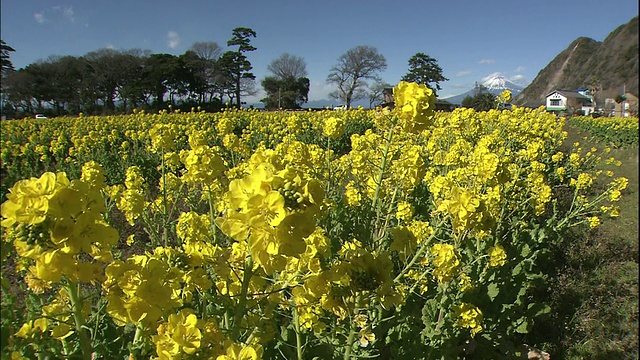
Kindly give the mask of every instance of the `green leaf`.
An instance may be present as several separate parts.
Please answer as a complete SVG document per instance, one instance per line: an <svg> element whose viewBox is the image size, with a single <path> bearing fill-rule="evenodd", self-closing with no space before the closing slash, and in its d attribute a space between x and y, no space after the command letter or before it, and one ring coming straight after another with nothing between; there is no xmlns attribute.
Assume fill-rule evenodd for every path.
<svg viewBox="0 0 640 360"><path fill-rule="evenodd" d="M499 293L500 290L497 284L493 283L492 283L488 285L487 289L488 291L488 295L491 301L493 301Z"/></svg>
<svg viewBox="0 0 640 360"><path fill-rule="evenodd" d="M527 321L524 317L521 318L516 321L519 322L519 323L515 329L516 332L520 333L525 334L529 332L529 328L528 330L529 325Z"/></svg>
<svg viewBox="0 0 640 360"><path fill-rule="evenodd" d="M519 275L522 271L522 263L520 262L514 267L512 271L512 275L515 276Z"/></svg>
<svg viewBox="0 0 640 360"><path fill-rule="evenodd" d="M528 313L535 317L545 314L550 313L551 309L548 305L541 303L533 303L528 305Z"/></svg>
<svg viewBox="0 0 640 360"><path fill-rule="evenodd" d="M531 253L531 250L528 244L524 244L521 250L521 255L524 259L525 258Z"/></svg>
<svg viewBox="0 0 640 360"><path fill-rule="evenodd" d="M526 294L527 288L523 286L519 290L518 288L518 292L516 296L516 299L514 303L517 305L522 305L524 295Z"/></svg>
<svg viewBox="0 0 640 360"><path fill-rule="evenodd" d="M439 331L436 331L439 309L439 302L432 298L425 302L425 304L422 310L422 320L425 326L423 332L424 336L430 339L439 333Z"/></svg>

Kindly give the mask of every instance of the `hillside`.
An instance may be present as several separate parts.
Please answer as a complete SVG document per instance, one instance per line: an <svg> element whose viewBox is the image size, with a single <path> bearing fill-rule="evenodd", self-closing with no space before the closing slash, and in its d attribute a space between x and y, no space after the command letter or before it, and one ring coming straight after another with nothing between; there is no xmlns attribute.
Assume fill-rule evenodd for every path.
<svg viewBox="0 0 640 360"><path fill-rule="evenodd" d="M609 34L602 43L586 37L581 37L575 40L551 61L522 92L515 97L513 102L518 105L538 106L544 103L546 95L554 89L573 89L584 87L594 86L598 89L596 93L596 101L599 105L606 98L612 98L621 93L625 85L626 91L638 96L638 17L637 16L626 24L619 27Z"/></svg>

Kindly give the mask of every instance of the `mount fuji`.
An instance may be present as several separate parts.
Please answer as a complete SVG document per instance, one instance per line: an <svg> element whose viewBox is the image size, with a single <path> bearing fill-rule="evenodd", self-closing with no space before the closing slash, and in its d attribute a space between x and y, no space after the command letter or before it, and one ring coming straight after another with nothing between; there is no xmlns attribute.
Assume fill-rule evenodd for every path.
<svg viewBox="0 0 640 360"><path fill-rule="evenodd" d="M521 92L525 88L509 80L499 73L495 73L483 78L480 83L476 82L476 87L464 93L442 99L452 103L460 105L463 99L469 96L473 97L477 90L476 88L484 87L488 92L494 95L498 95L505 90L511 90L513 98Z"/></svg>

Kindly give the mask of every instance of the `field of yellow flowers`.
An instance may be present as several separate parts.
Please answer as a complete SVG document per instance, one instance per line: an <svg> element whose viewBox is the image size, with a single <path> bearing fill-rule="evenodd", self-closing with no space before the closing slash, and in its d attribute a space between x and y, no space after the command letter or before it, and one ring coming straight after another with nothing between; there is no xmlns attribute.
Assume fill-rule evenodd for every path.
<svg viewBox="0 0 640 360"><path fill-rule="evenodd" d="M565 230L577 226L598 227L603 216L618 216L617 202L628 180L594 168L599 161L617 164L607 148L582 149L577 142L569 154L558 151L565 138L564 121L540 109L434 112L434 95L427 87L401 81L394 90L395 109L306 112L231 110L218 113L164 111L160 113L2 122L2 351L8 358L157 359L335 359L339 358L434 359L473 356L479 358L513 358L527 351L522 342L535 320L551 310L538 296L545 277L544 263L550 247L562 242ZM592 185L597 178L609 179L594 197Z"/></svg>
<svg viewBox="0 0 640 360"><path fill-rule="evenodd" d="M613 146L619 147L638 146L638 134L639 126L637 117L603 117L595 118L584 116L577 116L570 118L569 123L576 128L587 132L597 139Z"/></svg>

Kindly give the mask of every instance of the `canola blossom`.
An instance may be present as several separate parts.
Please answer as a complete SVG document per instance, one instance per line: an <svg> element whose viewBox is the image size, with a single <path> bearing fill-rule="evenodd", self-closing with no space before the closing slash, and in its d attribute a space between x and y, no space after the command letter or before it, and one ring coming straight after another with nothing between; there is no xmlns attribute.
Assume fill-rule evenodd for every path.
<svg viewBox="0 0 640 360"><path fill-rule="evenodd" d="M537 318L550 310L529 291L542 284L546 249L564 240L562 234L573 226L597 227L605 216L616 217L629 180L594 170L598 162L618 163L605 149L583 149L576 143L569 153L558 151L565 140L564 121L541 109L519 108L481 112L461 108L449 113L435 111L435 96L427 86L402 81L393 89L395 108L308 112L264 112L229 109L219 113L164 111L152 115L139 110L130 115L50 119L48 123L27 121L3 122L2 167L10 182L3 181L1 213L4 243L15 257L16 273L35 297L53 293L50 304L21 315L10 336L13 357L36 357L47 343L57 357L182 359L345 358L394 354L395 358L460 357L471 340L506 357L520 356L512 341L528 331ZM503 92L498 101L509 102L511 94ZM594 186L598 180L607 182L602 188Z"/></svg>

